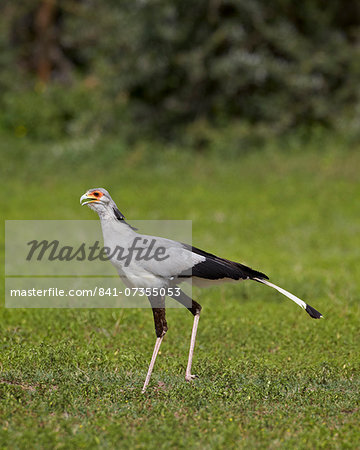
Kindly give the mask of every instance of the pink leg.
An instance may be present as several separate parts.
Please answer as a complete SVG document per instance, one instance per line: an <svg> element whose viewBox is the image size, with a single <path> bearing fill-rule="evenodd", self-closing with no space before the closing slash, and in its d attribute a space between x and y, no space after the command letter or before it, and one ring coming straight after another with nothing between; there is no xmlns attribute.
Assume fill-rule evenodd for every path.
<svg viewBox="0 0 360 450"><path fill-rule="evenodd" d="M150 380L153 369L155 364L156 358L160 348L160 346L164 336L163 336L156 338L156 342L155 344L153 353L152 357L147 374L142 390L142 394L143 393L145 392Z"/></svg>
<svg viewBox="0 0 360 450"><path fill-rule="evenodd" d="M200 316L200 313L197 313L194 317L194 319L191 338L189 354L185 377L186 381L190 381L197 376L191 374L192 361L193 357L195 344L198 325L199 320Z"/></svg>

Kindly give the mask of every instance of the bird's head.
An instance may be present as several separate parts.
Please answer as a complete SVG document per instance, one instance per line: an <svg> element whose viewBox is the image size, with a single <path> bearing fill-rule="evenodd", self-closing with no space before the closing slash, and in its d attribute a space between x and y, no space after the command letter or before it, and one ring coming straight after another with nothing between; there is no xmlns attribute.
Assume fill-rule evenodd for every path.
<svg viewBox="0 0 360 450"><path fill-rule="evenodd" d="M117 219L120 220L124 219L124 217L118 209L116 204L112 199L108 191L102 188L94 188L88 190L85 194L81 196L80 201L80 205L86 205L90 208L95 211L101 216L112 216Z"/></svg>

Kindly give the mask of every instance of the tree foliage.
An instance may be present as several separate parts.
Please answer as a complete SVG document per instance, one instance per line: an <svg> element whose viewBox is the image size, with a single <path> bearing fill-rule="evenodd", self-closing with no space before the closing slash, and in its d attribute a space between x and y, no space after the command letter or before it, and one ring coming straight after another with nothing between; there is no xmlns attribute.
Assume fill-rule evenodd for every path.
<svg viewBox="0 0 360 450"><path fill-rule="evenodd" d="M0 126L13 129L22 125L32 136L53 138L59 133L84 134L92 130L138 134L150 130L168 138L177 137L188 124L205 123L221 126L234 120L255 126L265 126L277 134L298 126L307 126L316 123L335 128L358 122L360 117L360 3L354 0L343 2L339 0L305 0L301 2L286 0L199 0L195 2L184 0L63 0L29 0L12 4L5 4L0 22L0 45L3 50L0 62L2 66L0 102L4 113Z"/></svg>

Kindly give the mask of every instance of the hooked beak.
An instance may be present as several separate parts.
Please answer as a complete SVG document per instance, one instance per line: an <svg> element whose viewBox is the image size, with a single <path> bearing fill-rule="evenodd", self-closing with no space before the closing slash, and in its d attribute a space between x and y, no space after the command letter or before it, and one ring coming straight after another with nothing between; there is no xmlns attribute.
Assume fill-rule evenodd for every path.
<svg viewBox="0 0 360 450"><path fill-rule="evenodd" d="M85 194L81 196L80 200L80 204L83 206L88 204L90 203L99 202L99 199L97 198L92 194L85 193Z"/></svg>

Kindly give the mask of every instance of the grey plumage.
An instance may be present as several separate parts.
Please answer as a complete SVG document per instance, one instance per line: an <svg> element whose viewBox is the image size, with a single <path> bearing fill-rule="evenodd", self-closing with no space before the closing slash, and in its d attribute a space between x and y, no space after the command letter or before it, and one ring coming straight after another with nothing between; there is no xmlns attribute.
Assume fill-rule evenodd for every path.
<svg viewBox="0 0 360 450"><path fill-rule="evenodd" d="M102 188L95 188L87 191L81 198L80 203L88 206L98 213L101 223L104 241L104 245L110 249L110 255L118 246L129 247L137 239L137 246L146 250L151 242L153 243L152 250L165 249L166 259L160 260L155 258L137 260L133 258L128 265L114 257L109 259L126 285L130 287L155 288L165 288L178 285L185 281L191 280L193 284L204 286L226 281L254 280L275 289L299 305L313 318L321 318L321 314L302 300L280 287L270 282L265 274L239 263L212 254L186 244L165 238L143 235L125 221L125 217L120 211L108 192ZM150 378L159 348L167 329L165 314L165 303L163 297L148 296L153 310L156 333L157 338L153 355L143 389L145 391ZM192 379L191 370L192 358L201 306L181 291L181 296L174 299L185 305L194 316L194 324L191 339L189 357L186 372L186 380Z"/></svg>

